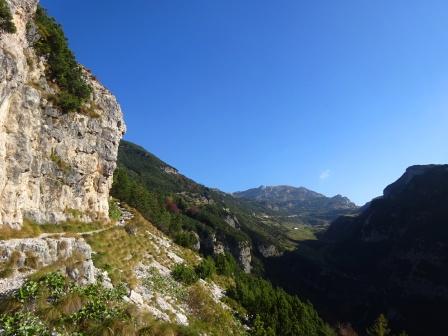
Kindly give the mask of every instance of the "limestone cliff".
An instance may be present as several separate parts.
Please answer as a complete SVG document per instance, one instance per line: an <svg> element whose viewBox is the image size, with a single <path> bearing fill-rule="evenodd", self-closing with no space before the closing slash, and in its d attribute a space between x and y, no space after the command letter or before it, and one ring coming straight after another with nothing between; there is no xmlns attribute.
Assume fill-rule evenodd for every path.
<svg viewBox="0 0 448 336"><path fill-rule="evenodd" d="M88 71L84 71L85 79L93 90L90 101L85 104L85 112L81 113L76 112L64 113L52 104L49 98L54 93L55 85L46 78L46 62L44 58L38 57L33 48L33 33L30 29L38 0L7 0L14 18L17 32L13 34L0 33L0 226L19 228L25 217L41 223L63 221L75 216L81 220L88 221L108 218L108 200L117 154L119 142L125 130L122 113L114 96L91 76Z"/></svg>

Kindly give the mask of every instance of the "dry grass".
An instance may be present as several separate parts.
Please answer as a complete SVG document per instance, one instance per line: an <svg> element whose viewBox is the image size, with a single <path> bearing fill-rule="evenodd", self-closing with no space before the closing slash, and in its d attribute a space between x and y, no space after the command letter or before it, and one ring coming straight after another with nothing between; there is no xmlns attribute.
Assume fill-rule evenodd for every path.
<svg viewBox="0 0 448 336"><path fill-rule="evenodd" d="M111 223L97 222L90 222L72 221L69 221L56 224L44 224L40 225L42 232L49 233L80 233L97 230L106 228L111 227Z"/></svg>
<svg viewBox="0 0 448 336"><path fill-rule="evenodd" d="M18 251L13 251L8 261L5 262L0 265L0 278L7 278L12 275L17 268L18 267L18 263L21 257L21 253Z"/></svg>
<svg viewBox="0 0 448 336"><path fill-rule="evenodd" d="M37 256L32 252L31 251L27 251L25 254L25 256L26 256L24 265L27 267L34 269L38 269L40 266L39 260Z"/></svg>
<svg viewBox="0 0 448 336"><path fill-rule="evenodd" d="M80 233L102 229L112 227L111 223L99 222L92 222L70 221L54 224L38 224L30 220L26 219L23 222L22 227L18 230L13 229L5 226L0 228L0 240L18 239L27 238L34 238L44 233L64 233L65 237L73 236L77 236L76 233ZM70 235L71 233L75 235Z"/></svg>
<svg viewBox="0 0 448 336"><path fill-rule="evenodd" d="M63 314L68 315L72 314L80 310L81 309L83 304L82 299L77 293L72 293L64 297L62 301L58 303L58 310L60 310Z"/></svg>
<svg viewBox="0 0 448 336"><path fill-rule="evenodd" d="M134 269L139 262L144 259L145 255L155 251L151 251L151 246L141 231L142 231L140 226L135 235L130 235L121 227L114 227L114 228L94 234L85 237L87 241L95 252L94 257L95 264L102 269L108 271L112 281L115 283L123 281L131 285L135 285L136 281L134 273Z"/></svg>
<svg viewBox="0 0 448 336"><path fill-rule="evenodd" d="M111 279L115 283L122 281L128 283L131 287L136 285L137 281L134 274L134 270L137 265L143 261L152 259L156 260L164 266L168 267L174 263L167 255L168 252L175 252L189 264L194 265L199 262L199 258L193 251L172 245L170 248L165 248L152 239L164 237L162 233L136 211L132 209L128 209L134 213L134 218L127 224L133 227L132 234L127 233L124 227L114 227L108 230L84 237L95 252L93 259L96 266L107 271Z"/></svg>
<svg viewBox="0 0 448 336"><path fill-rule="evenodd" d="M20 238L30 238L38 236L43 232L42 227L35 223L29 220L25 219L22 226L20 230L16 230L9 227L3 226L0 230L0 240L6 240Z"/></svg>

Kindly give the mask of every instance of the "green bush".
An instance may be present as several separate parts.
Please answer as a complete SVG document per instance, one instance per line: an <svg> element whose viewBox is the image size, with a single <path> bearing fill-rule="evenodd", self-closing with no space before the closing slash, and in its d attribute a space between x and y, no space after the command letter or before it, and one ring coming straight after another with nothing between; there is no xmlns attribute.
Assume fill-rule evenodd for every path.
<svg viewBox="0 0 448 336"><path fill-rule="evenodd" d="M192 249L197 243L198 241L196 235L192 232L180 232L176 234L174 239L175 243L184 247Z"/></svg>
<svg viewBox="0 0 448 336"><path fill-rule="evenodd" d="M30 312L17 312L11 315L5 314L0 315L0 334L3 336L50 336L51 333L41 320Z"/></svg>
<svg viewBox="0 0 448 336"><path fill-rule="evenodd" d="M55 82L58 86L60 91L55 98L55 103L65 112L67 112L79 110L83 102L87 101L91 95L92 89L86 82L83 76L82 71L73 54L69 48L68 43L61 26L52 18L48 16L45 10L39 6L36 11L35 22L40 38L34 45L35 50L40 56L44 56L48 62L47 75L51 81Z"/></svg>
<svg viewBox="0 0 448 336"><path fill-rule="evenodd" d="M233 276L237 273L239 269L238 265L236 261L232 255L225 253L227 254L219 254L215 256L215 261L217 272L218 274L226 276Z"/></svg>
<svg viewBox="0 0 448 336"><path fill-rule="evenodd" d="M66 282L66 278L61 274L57 272L51 272L53 273L49 273L43 278L42 278L40 282L46 286L50 293L50 296L53 297L57 298L64 294Z"/></svg>
<svg viewBox="0 0 448 336"><path fill-rule="evenodd" d="M190 285L194 283L198 280L198 277L193 268L187 266L183 264L179 264L175 266L176 267L172 270L171 274L176 281L184 283L186 285Z"/></svg>
<svg viewBox="0 0 448 336"><path fill-rule="evenodd" d="M122 214L120 209L117 203L114 199L110 199L109 202L109 218L114 221L118 221L121 217Z"/></svg>
<svg viewBox="0 0 448 336"><path fill-rule="evenodd" d="M23 303L31 300L35 298L37 295L39 289L39 285L36 281L29 280L18 290L17 295L17 299L21 302Z"/></svg>
<svg viewBox="0 0 448 336"><path fill-rule="evenodd" d="M209 278L210 277L214 274L216 273L216 268L215 264L213 260L209 255L207 258L203 259L199 265L195 268L196 273L200 278L205 279Z"/></svg>
<svg viewBox="0 0 448 336"><path fill-rule="evenodd" d="M12 20L12 15L8 5L5 0L0 0L0 29L8 33L15 33L16 31L16 27L13 21Z"/></svg>

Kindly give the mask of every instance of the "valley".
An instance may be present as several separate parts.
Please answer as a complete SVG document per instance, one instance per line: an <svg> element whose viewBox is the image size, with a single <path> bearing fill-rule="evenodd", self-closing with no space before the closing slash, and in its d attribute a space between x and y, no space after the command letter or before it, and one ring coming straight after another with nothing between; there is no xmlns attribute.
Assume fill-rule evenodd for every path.
<svg viewBox="0 0 448 336"><path fill-rule="evenodd" d="M385 187L383 194L361 207L343 195L328 196L301 186L278 185L257 187L228 193L196 182L143 147L126 140L127 125L117 98L84 66L79 64L61 25L35 0L0 0L0 336L407 336L447 335L445 313L448 308L448 164L411 165L396 181ZM192 128L189 132L196 136L203 151L220 142ZM161 141L173 141L178 149L182 135L173 132L165 135ZM326 169L317 174L322 187L330 177L333 170ZM248 146L239 161L249 160L254 150ZM325 153L324 145L317 154L307 149L310 160ZM225 150L235 145L226 132ZM141 122L147 132L157 127ZM268 148L262 148L263 158L268 157ZM167 118L167 124L179 121ZM308 143L321 142L314 137Z"/></svg>

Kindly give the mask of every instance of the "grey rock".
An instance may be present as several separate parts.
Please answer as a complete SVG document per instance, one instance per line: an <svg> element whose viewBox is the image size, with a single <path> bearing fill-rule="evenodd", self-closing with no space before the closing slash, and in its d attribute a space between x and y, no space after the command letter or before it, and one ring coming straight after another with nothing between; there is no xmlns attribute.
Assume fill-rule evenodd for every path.
<svg viewBox="0 0 448 336"><path fill-rule="evenodd" d="M17 28L17 34L0 34L0 225L19 229L25 216L40 223L64 221L72 218L73 209L82 214L79 219L87 221L108 219L108 201L112 180L112 175L116 165L118 146L125 129L122 113L115 97L91 76L88 71L84 71L85 78L93 90L92 99L89 103L91 108L95 107L95 116L78 113L63 113L46 98L55 93L46 79L46 70L45 61L37 56L31 46L38 36L31 19L35 12L38 0L8 0Z"/></svg>

